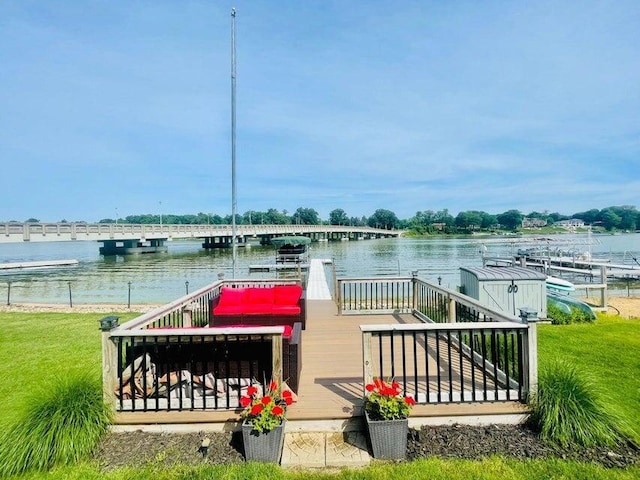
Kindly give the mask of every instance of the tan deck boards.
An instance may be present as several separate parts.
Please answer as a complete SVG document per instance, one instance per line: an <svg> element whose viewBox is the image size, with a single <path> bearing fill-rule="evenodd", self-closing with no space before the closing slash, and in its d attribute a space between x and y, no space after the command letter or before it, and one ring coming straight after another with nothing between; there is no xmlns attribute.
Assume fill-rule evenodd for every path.
<svg viewBox="0 0 640 480"><path fill-rule="evenodd" d="M303 332L302 347L302 370L297 403L289 409L288 417L292 419L333 419L348 418L359 413L363 393L362 346L360 324L388 323L394 320L388 315L347 316L338 316L336 304L331 301L316 300L307 302L308 318L307 329Z"/></svg>
<svg viewBox="0 0 640 480"><path fill-rule="evenodd" d="M302 370L298 402L289 409L287 417L293 420L344 419L361 414L363 391L362 342L361 324L419 323L412 315L384 315L338 316L335 304L331 301L308 301L308 327L303 333ZM478 414L518 413L522 411L521 407L511 403L497 402L485 404L475 403L471 405L449 404L417 406L415 413L423 416L454 415L467 415L472 411ZM429 338L429 381L433 392L437 387L437 376L435 358L435 338ZM465 377L463 384L467 391L470 387L470 363L466 358L463 362ZM453 375L453 389L460 389L460 376ZM451 359L452 364L459 365L460 358L454 350ZM426 357L418 352L418 362L423 365ZM413 363L413 351L407 353L407 361ZM427 377L423 375L418 378L423 388ZM482 389L481 378L476 378L476 388ZM490 379L487 384L488 389L494 388ZM441 341L441 356L445 350ZM446 378L446 372L441 372L441 377ZM390 373L389 367L384 376Z"/></svg>

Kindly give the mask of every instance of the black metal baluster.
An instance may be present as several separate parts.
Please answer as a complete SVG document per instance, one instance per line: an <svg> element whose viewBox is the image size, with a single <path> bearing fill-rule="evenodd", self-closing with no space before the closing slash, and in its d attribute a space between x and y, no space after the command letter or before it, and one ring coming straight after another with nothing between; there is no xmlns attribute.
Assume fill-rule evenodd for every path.
<svg viewBox="0 0 640 480"><path fill-rule="evenodd" d="M395 354L394 337L394 333L395 332L391 331L389 336L390 340L390 345L391 367L391 378L395 378Z"/></svg>
<svg viewBox="0 0 640 480"><path fill-rule="evenodd" d="M453 400L453 377L452 354L451 335L451 331L447 329L446 333L447 343L447 352L448 370L449 392L449 401L452 402Z"/></svg>
<svg viewBox="0 0 640 480"><path fill-rule="evenodd" d="M460 373L460 390L461 396L460 401L463 402L465 401L464 394L464 363L463 361L464 357L463 346L463 342L462 338L463 334L461 330L458 333L458 348L460 363L459 361Z"/></svg>
<svg viewBox="0 0 640 480"><path fill-rule="evenodd" d="M429 339L428 331L425 331L424 334L425 340L424 338L426 352L425 359L426 383L426 403L430 403L430 383L429 360L429 347L428 343Z"/></svg>
<svg viewBox="0 0 640 480"><path fill-rule="evenodd" d="M437 402L441 404L441 370L440 365L441 361L440 356L440 340L439 333L436 329L435 333L436 351L436 361L437 383Z"/></svg>
<svg viewBox="0 0 640 480"><path fill-rule="evenodd" d="M481 349L482 355L482 364L481 362L482 367L483 387L483 392L484 396L482 400L487 401L487 374L486 370L487 356L486 339L484 330L480 330Z"/></svg>
<svg viewBox="0 0 640 480"><path fill-rule="evenodd" d="M472 395L472 401L475 402L476 400L476 388L475 365L475 342L476 338L475 331L469 328L470 346L471 373Z"/></svg>
<svg viewBox="0 0 640 480"><path fill-rule="evenodd" d="M510 366L509 357L509 341L507 331L505 328L503 331L503 340L504 344L503 349L504 360L503 363L503 370L505 374L506 378L506 399L510 401L510 374L509 370Z"/></svg>
<svg viewBox="0 0 640 480"><path fill-rule="evenodd" d="M412 332L413 349L414 363L413 367L414 371L414 398L417 402L418 394L418 362L417 355L417 336L415 331Z"/></svg>

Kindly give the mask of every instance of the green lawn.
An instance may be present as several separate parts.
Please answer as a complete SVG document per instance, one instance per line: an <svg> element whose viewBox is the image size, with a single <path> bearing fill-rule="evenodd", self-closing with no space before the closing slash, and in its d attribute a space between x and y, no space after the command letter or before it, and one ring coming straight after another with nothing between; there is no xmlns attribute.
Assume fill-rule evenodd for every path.
<svg viewBox="0 0 640 480"><path fill-rule="evenodd" d="M610 412L619 416L625 424L623 429L640 444L640 367L640 320L626 320L619 317L600 315L595 323L564 325L539 325L538 336L539 367L544 368L545 364L558 359L564 359L574 364L591 379L601 397Z"/></svg>
<svg viewBox="0 0 640 480"><path fill-rule="evenodd" d="M101 333L99 329L99 321L105 314L28 313L0 313L0 376L3 380L3 393L0 397L0 407L2 421L14 421L21 414L26 398L36 394L41 389L46 389L61 377L79 372L88 372L92 375L101 376ZM117 314L121 319L121 323L138 315L136 313Z"/></svg>
<svg viewBox="0 0 640 480"><path fill-rule="evenodd" d="M367 469L313 472L292 472L270 465L244 465L162 469L153 465L135 470L123 469L106 474L89 463L21 477L31 479L154 479L296 479L396 479L417 478L442 479L500 479L595 478L631 479L640 477L640 467L619 470L559 460L518 462L497 457L480 461L432 459L396 465L375 465ZM0 377L4 382L0 405L3 420L11 422L20 418L25 398L35 395L63 376L86 371L99 377L101 362L101 335L97 322L105 314L58 314L0 313ZM596 323L564 326L539 325L539 350L541 367L555 358L569 359L591 375L598 389L607 395L607 405L627 423L627 431L638 441L640 428L637 413L640 409L640 322L601 317ZM121 314L121 322L133 318L135 314Z"/></svg>

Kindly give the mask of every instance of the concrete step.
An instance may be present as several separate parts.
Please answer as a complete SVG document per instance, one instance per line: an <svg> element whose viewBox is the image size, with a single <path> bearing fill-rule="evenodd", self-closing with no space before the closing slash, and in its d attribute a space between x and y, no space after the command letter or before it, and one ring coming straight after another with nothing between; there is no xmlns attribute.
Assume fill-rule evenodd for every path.
<svg viewBox="0 0 640 480"><path fill-rule="evenodd" d="M285 434L284 447L281 462L281 466L289 468L312 468L335 467L357 467L369 465L370 461L370 456L368 452L366 435L360 431L350 431L346 432L290 432Z"/></svg>

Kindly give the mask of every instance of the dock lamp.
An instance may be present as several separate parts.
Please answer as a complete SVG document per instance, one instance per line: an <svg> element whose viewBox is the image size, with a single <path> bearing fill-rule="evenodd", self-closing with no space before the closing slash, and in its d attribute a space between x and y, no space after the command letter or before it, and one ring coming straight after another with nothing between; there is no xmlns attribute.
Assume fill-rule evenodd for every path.
<svg viewBox="0 0 640 480"><path fill-rule="evenodd" d="M100 327L101 331L109 331L119 326L119 317L115 316L107 316L99 320L100 324Z"/></svg>

